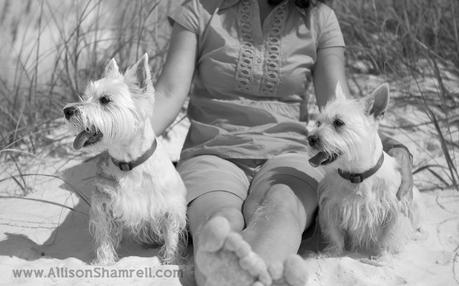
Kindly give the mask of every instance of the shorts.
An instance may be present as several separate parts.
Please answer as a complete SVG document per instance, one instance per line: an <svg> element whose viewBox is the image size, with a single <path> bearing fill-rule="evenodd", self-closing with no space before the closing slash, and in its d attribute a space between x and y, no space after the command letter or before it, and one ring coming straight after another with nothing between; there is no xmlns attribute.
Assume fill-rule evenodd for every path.
<svg viewBox="0 0 459 286"><path fill-rule="evenodd" d="M265 188L278 183L287 183L291 181L296 184L300 181L304 186L316 189L319 181L324 177L324 172L322 168L314 168L309 163L307 154L301 153L289 153L276 156L270 159L225 159L212 155L201 155L179 162L177 169L181 176L187 188L187 205L195 199L204 194L216 191L223 191L231 193L239 197L244 201L250 193L261 187Z"/></svg>

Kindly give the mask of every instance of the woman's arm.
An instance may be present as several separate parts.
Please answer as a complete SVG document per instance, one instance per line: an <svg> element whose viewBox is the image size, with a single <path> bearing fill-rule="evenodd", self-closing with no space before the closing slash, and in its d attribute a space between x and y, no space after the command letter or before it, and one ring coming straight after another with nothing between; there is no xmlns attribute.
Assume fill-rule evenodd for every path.
<svg viewBox="0 0 459 286"><path fill-rule="evenodd" d="M317 103L320 109L324 107L329 100L334 97L336 85L339 81L343 90L346 95L349 95L349 92L345 76L344 51L344 47L331 47L327 48L319 49L317 53L317 58L313 72L313 77L316 97Z"/></svg>
<svg viewBox="0 0 459 286"><path fill-rule="evenodd" d="M174 24L170 42L169 49L165 64L161 73L155 86L155 102L154 111L151 120L153 128L157 135L161 135L168 126L175 120L189 92L195 68L197 49L197 35L187 30L178 24Z"/></svg>
<svg viewBox="0 0 459 286"><path fill-rule="evenodd" d="M395 158L399 165L402 177L401 185L397 193L397 197L399 200L403 198L409 201L411 201L413 197L413 191L412 193L413 183L413 177L412 173L413 157L411 153L408 148L396 140L388 136L383 132L380 131L379 133L383 146L384 151L391 156Z"/></svg>

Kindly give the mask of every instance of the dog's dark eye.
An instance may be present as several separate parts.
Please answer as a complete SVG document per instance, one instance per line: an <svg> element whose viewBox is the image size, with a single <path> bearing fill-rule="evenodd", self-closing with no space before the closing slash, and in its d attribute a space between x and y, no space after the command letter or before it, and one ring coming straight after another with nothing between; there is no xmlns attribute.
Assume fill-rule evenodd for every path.
<svg viewBox="0 0 459 286"><path fill-rule="evenodd" d="M321 126L321 121L316 121L316 126L319 127Z"/></svg>
<svg viewBox="0 0 459 286"><path fill-rule="evenodd" d="M345 124L342 120L338 119L335 119L333 123L335 127L340 127L345 125Z"/></svg>
<svg viewBox="0 0 459 286"><path fill-rule="evenodd" d="M111 100L109 96L105 95L101 97L100 96L99 100L102 105L105 105L109 103L110 101L111 103Z"/></svg>

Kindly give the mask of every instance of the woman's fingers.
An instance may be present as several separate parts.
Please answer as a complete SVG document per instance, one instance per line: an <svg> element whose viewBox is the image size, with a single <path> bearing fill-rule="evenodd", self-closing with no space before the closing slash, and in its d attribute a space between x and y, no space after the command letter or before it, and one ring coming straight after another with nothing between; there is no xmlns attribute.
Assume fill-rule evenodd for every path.
<svg viewBox="0 0 459 286"><path fill-rule="evenodd" d="M413 181L411 161L408 151L403 148L396 147L389 150L388 154L395 158L400 167L401 173L401 184L397 193L397 197L399 200L403 200L411 201L413 197Z"/></svg>

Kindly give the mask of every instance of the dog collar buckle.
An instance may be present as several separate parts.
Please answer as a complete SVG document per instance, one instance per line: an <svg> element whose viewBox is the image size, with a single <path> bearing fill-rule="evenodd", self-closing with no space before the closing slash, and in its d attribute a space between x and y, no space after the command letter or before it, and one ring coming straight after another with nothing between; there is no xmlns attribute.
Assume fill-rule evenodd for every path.
<svg viewBox="0 0 459 286"><path fill-rule="evenodd" d="M128 171L132 170L132 168L130 164L131 163L125 162L120 162L118 166L119 166L120 170L124 171Z"/></svg>
<svg viewBox="0 0 459 286"><path fill-rule="evenodd" d="M362 182L363 180L362 176L360 175L362 174L354 174L350 175L349 179L352 183L357 184Z"/></svg>
<svg viewBox="0 0 459 286"><path fill-rule="evenodd" d="M120 170L125 172L133 170L133 169L146 161L155 152L157 146L157 142L156 138L153 142L151 147L141 156L135 160L129 162L119 161L114 158L110 156L112 161Z"/></svg>
<svg viewBox="0 0 459 286"><path fill-rule="evenodd" d="M352 173L338 169L338 174L343 178L350 181L352 183L357 184L361 183L366 179L373 175L374 174L379 170L382 165L384 161L384 152L383 152L380 157L378 161L374 167L362 173Z"/></svg>

